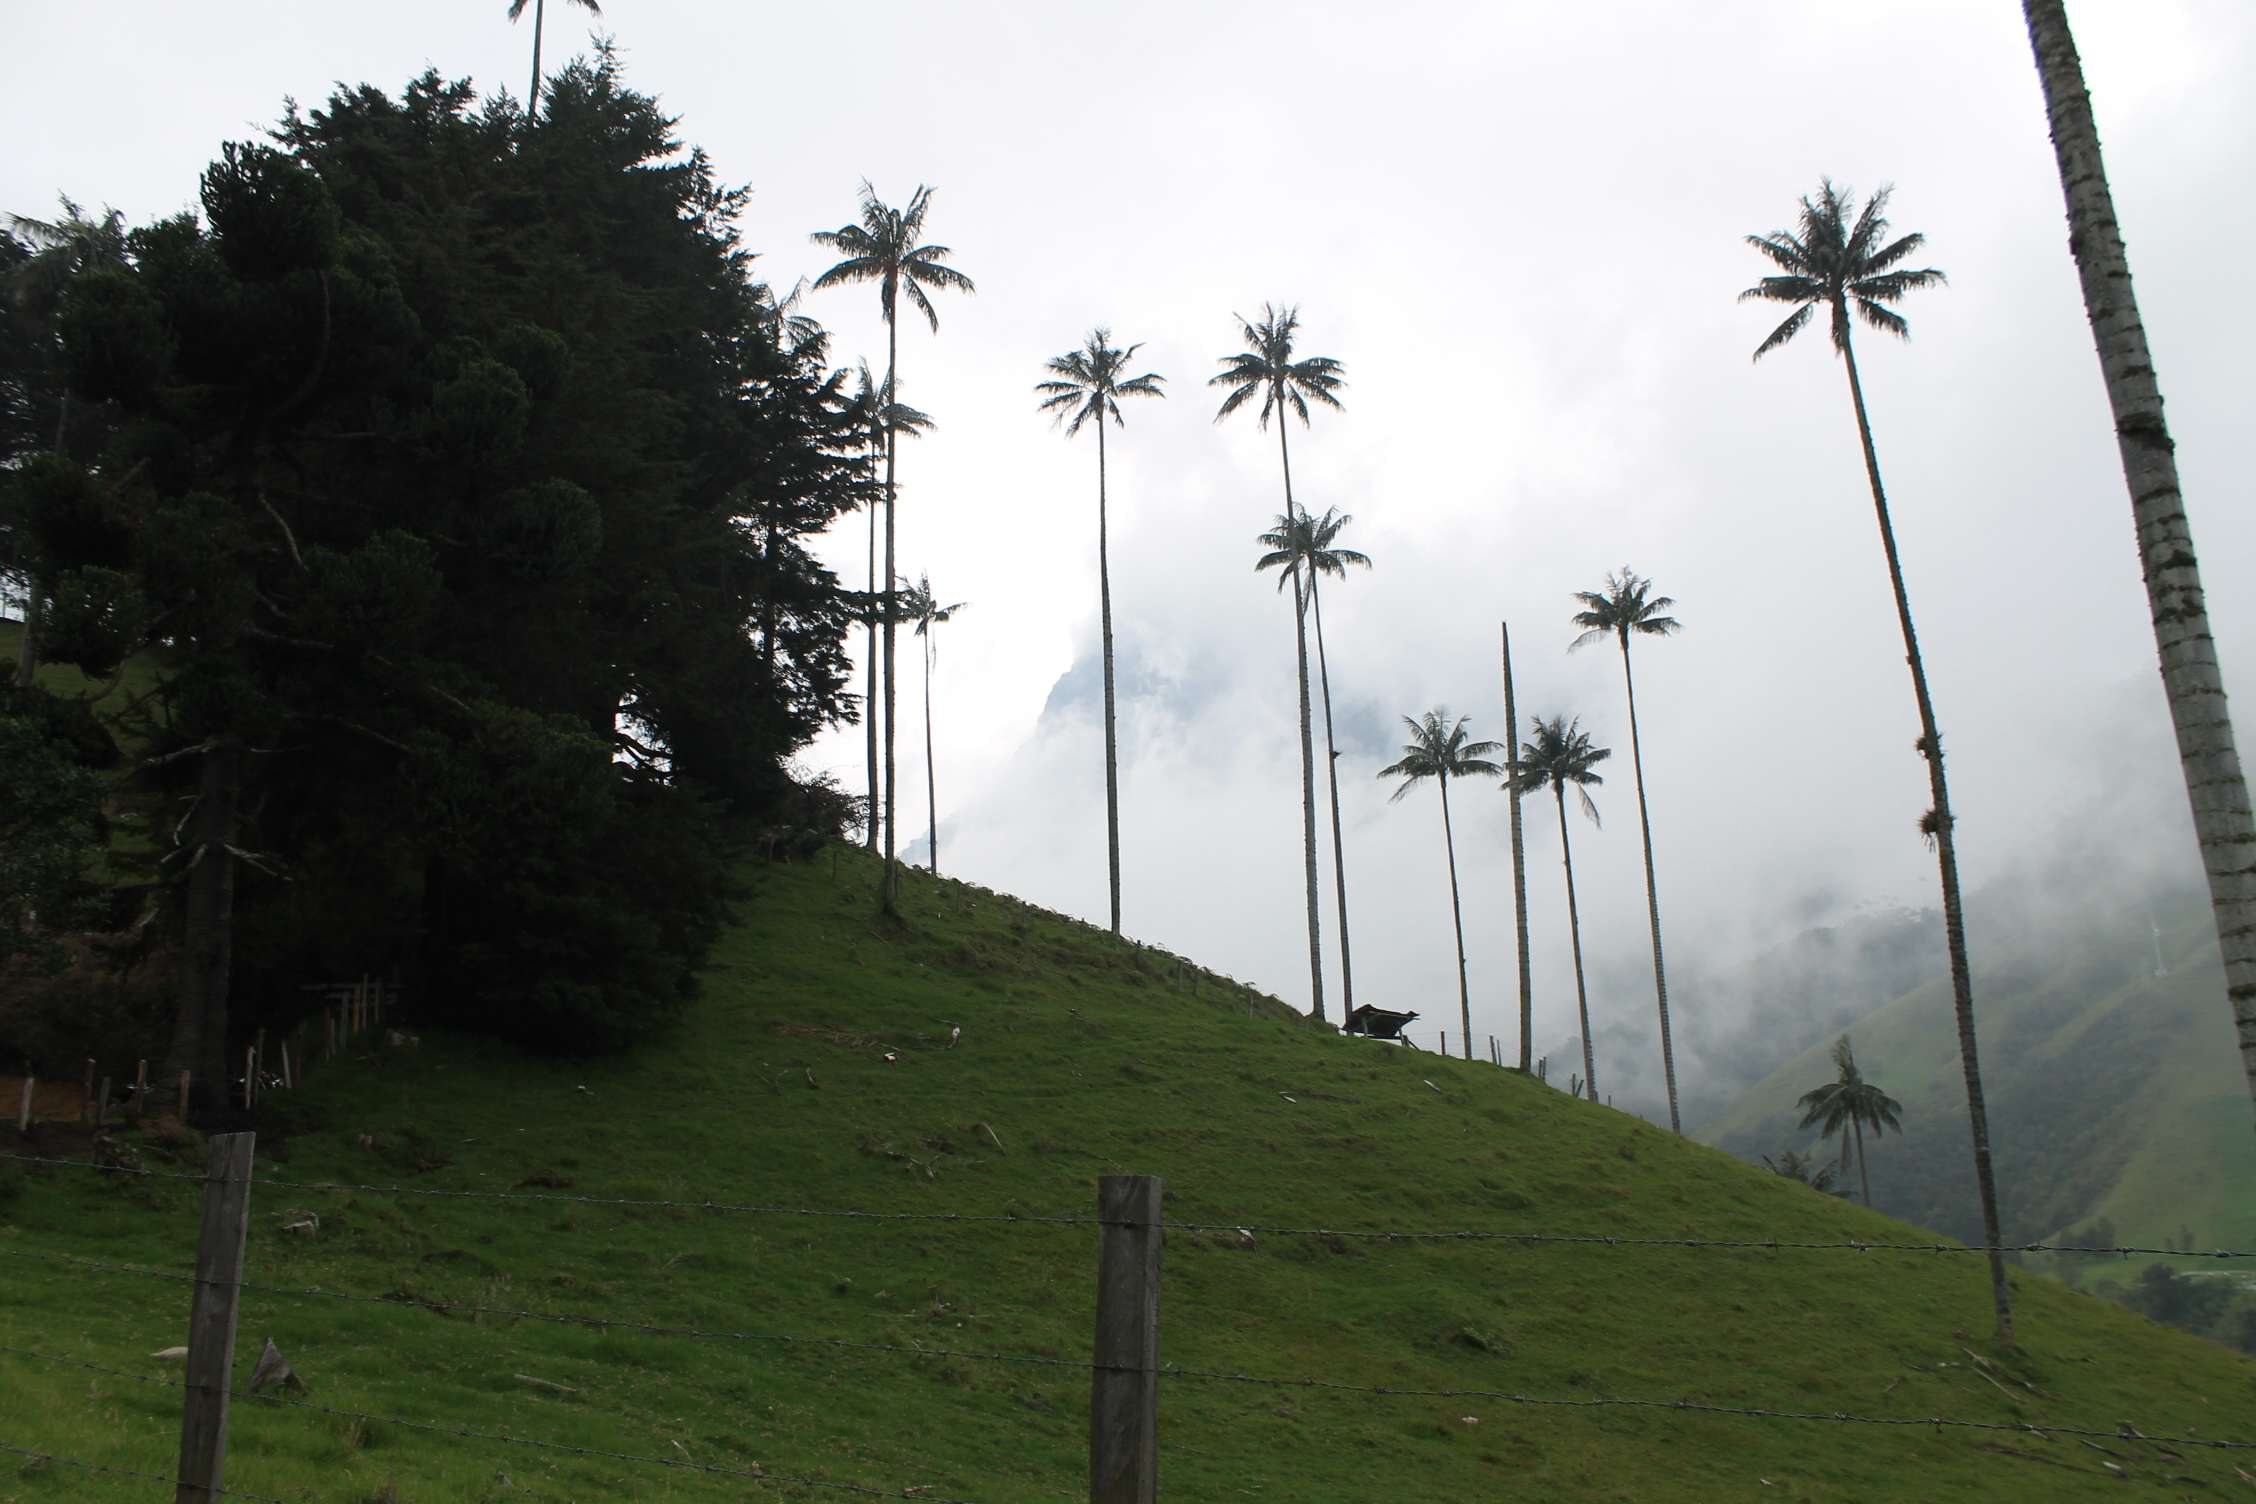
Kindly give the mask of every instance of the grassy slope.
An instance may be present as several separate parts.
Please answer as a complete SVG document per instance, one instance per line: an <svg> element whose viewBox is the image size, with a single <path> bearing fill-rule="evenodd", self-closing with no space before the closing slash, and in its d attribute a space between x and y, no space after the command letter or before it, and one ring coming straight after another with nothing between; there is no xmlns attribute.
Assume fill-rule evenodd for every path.
<svg viewBox="0 0 2256 1504"><path fill-rule="evenodd" d="M868 919L872 866L857 856L766 870L687 1022L626 1060L574 1067L426 1034L422 1046L335 1063L261 1131L262 1174L494 1189L569 1177L574 1193L896 1209L1088 1214L1099 1173L1163 1173L1175 1220L1829 1239L1903 1234L1903 1227L1504 1071L1317 1033L1239 988L1176 989L1172 965L985 890L912 878L905 934L879 933ZM2256 1431L2256 1365L2044 1280L2018 1276L2025 1350L1998 1360L2039 1390L2012 1395L1968 1366L1968 1349L1992 1353L1980 1264L1966 1257L1353 1242L1173 1234L1165 1254L1162 1355L1181 1366L1407 1387L1486 1387L1568 1398L1605 1394L1869 1414L2042 1421L2239 1437ZM652 1335L249 1292L242 1319L243 1364L271 1334L328 1406L983 1501L1085 1498L1086 1374L1057 1369ZM259 1193L248 1258L252 1281L756 1331L1085 1357L1092 1320L1091 1228L882 1222L272 1190ZM1293 1391L1175 1379L1163 1383L1162 1470L1171 1498L1916 1499L2121 1497L2098 1452L2032 1437ZM264 1493L404 1501L805 1498L837 1496L238 1405L229 1482ZM0 1247L185 1268L195 1227L189 1186L20 1170L0 1193ZM182 1287L0 1258L0 1341L156 1374L143 1355L181 1339ZM0 1355L0 1440L162 1473L175 1447L176 1393ZM2150 1497L2237 1487L2225 1453L2161 1459L2135 1443L2110 1444ZM149 1497L148 1484L0 1466L0 1501ZM278 1231L290 1207L320 1211L318 1239ZM569 1397L532 1391L518 1373L574 1386Z"/></svg>
<svg viewBox="0 0 2256 1504"><path fill-rule="evenodd" d="M2046 970L1979 978L1975 996L2009 1238L2049 1240L2109 1219L2122 1242L2159 1245L2189 1230L2197 1247L2256 1247L2256 1158L2249 1154L2249 1101L2234 1051L2210 916L2205 908L2181 915L2163 936L2171 974L2154 979L2143 933L2060 953ZM1947 985L1935 984L1912 992L1859 1021L1852 1030L1861 1064L1906 1104L1907 1137L1871 1145L1877 1204L1921 1212L1966 1180L1964 1088ZM1750 1155L1801 1143L1794 1098L1832 1073L1827 1044L1786 1064L1700 1132L1704 1140ZM2101 1265L2097 1272L2120 1278L2121 1266Z"/></svg>

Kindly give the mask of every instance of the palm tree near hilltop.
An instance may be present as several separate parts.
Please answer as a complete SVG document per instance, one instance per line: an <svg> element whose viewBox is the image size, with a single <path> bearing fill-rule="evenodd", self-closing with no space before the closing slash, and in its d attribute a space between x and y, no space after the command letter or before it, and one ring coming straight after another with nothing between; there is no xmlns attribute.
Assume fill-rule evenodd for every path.
<svg viewBox="0 0 2256 1504"><path fill-rule="evenodd" d="M942 606L933 591L929 577L925 573L903 599L903 610L916 622L915 634L922 642L925 674L924 692L925 744L928 779L928 841L930 870L937 877L937 813L932 708L932 678L936 655L936 627L952 620L968 603L960 602Z"/></svg>
<svg viewBox="0 0 2256 1504"><path fill-rule="evenodd" d="M885 494L873 484L867 491L868 535L868 584L864 612L866 636L864 713L869 811L865 844L874 855L879 846L879 664L878 630L881 601L877 586L877 519ZM913 438L934 428L932 417L904 403L893 401L890 385L874 378L866 360L857 363L854 389L847 401L853 431L860 435L864 453L872 470L884 453L889 434Z"/></svg>
<svg viewBox="0 0 2256 1504"><path fill-rule="evenodd" d="M1584 1084L1590 1100L1597 1101L1594 1056L1576 902L1565 795L1568 785L1574 785L1584 813L1595 826L1601 821L1588 789L1604 782L1594 765L1611 757L1611 749L1595 747L1576 721L1559 715L1547 720L1536 718L1512 768L1512 777L1524 794L1550 788L1556 797L1561 825L1563 863L1585 1067Z"/></svg>
<svg viewBox="0 0 2256 1504"><path fill-rule="evenodd" d="M511 0L507 13L508 19L513 23L519 20L530 3L535 16L531 78L527 94L526 117L529 124L535 117L541 80L541 67L540 63L545 15L545 0ZM601 10L598 0L571 0L586 10L592 16L601 17Z"/></svg>
<svg viewBox="0 0 2256 1504"><path fill-rule="evenodd" d="M1876 1138L1892 1127L1901 1133L1901 1103L1864 1078L1856 1062L1850 1038L1844 1034L1831 1051L1837 1078L1801 1095L1797 1103L1804 1111L1799 1127L1819 1129L1821 1139L1838 1135L1841 1143L1840 1164L1845 1174L1853 1144L1865 1206L1872 1206L1863 1138L1864 1128L1869 1124Z"/></svg>
<svg viewBox="0 0 2256 1504"><path fill-rule="evenodd" d="M1910 292L1944 284L1941 270L1907 266L1908 258L1924 245L1924 235L1913 233L1891 240L1885 211L1892 191L1883 186L1858 211L1852 195L1825 179L1815 197L1803 197L1795 229L1744 238L1778 270L1738 296L1790 305L1794 311L1755 349L1755 360L1791 341L1824 309L1833 347L1843 360L1918 711L1920 735L1915 747L1927 764L1932 804L1918 824L1938 855L1946 939L1977 1178L1999 1338L2012 1341L2011 1308L2000 1244L2000 1219L1979 1065L1955 838L1940 736L1913 620L1853 347L1851 311L1874 330L1907 340L1909 322L1892 307Z"/></svg>
<svg viewBox="0 0 2256 1504"><path fill-rule="evenodd" d="M1665 1082L1672 1131L1682 1136L1650 826L1644 781L1630 649L1632 635L1665 636L1678 632L1680 624L1665 613L1676 604L1671 597L1650 595L1651 581L1636 575L1626 565L1616 574L1609 574L1601 591L1585 591L1574 594L1585 608L1573 616L1573 624L1585 630L1570 645L1570 651L1612 637L1618 642L1622 655L1642 843Z"/></svg>
<svg viewBox="0 0 2256 1504"><path fill-rule="evenodd" d="M926 289L974 292L972 279L948 264L951 248L921 241L934 190L920 184L905 207L895 208L881 201L867 180L861 185L859 219L834 231L815 232L810 239L841 254L842 259L814 279L815 289L875 281L888 336L888 355L884 388L889 399L898 394L898 305L904 294L937 333L938 320ZM883 802L885 868L879 908L886 914L897 913L899 877L896 849L895 711L897 694L896 629L901 618L896 599L897 430L889 423L886 430L884 495L886 503L883 622L884 778Z"/></svg>
<svg viewBox="0 0 2256 1504"><path fill-rule="evenodd" d="M1124 374L1141 344L1114 347L1109 329L1100 325L1086 337L1083 347L1052 358L1046 365L1052 378L1036 385L1040 410L1050 412L1070 438L1093 420L1098 439L1099 479L1098 537L1103 688L1110 928L1115 937L1121 934L1121 865L1119 828L1114 644L1109 579L1105 422L1124 428L1119 397L1164 397L1162 376L1149 372L1130 377Z"/></svg>
<svg viewBox="0 0 2256 1504"><path fill-rule="evenodd" d="M1419 718L1403 718L1412 735L1399 760L1379 771L1380 778L1400 777L1404 780L1389 800L1397 803L1419 783L1430 778L1437 782L1443 818L1460 990L1463 1051L1465 1059L1473 1058L1466 954L1447 789L1450 777L1497 776L1505 770L1489 757L1508 748L1493 741L1467 741L1467 717L1460 716L1452 723L1445 708L1435 708Z"/></svg>

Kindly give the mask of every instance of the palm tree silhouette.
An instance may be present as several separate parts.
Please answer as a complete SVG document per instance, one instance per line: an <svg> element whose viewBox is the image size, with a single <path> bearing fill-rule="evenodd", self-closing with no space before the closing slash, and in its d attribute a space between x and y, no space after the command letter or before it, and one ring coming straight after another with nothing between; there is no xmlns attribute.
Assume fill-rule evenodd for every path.
<svg viewBox="0 0 2256 1504"><path fill-rule="evenodd" d="M1786 343L1808 325L1819 307L1828 310L1832 344L1844 363L1921 724L1917 748L1927 763L1933 805L1918 823L1938 854L1947 947L1976 1168L1999 1338L2012 1341L2012 1314L2000 1246L2000 1221L1978 1057L1955 840L1940 738L1881 477L1851 338L1851 309L1875 330L1908 339L1908 322L1890 306L1910 292L1945 283L1942 271L1903 264L1925 241L1917 232L1889 241L1885 211L1892 190L1883 186L1858 213L1851 195L1825 179L1816 198L1802 198L1796 230L1746 236L1746 242L1780 269L1740 294L1740 299L1793 304L1794 310L1754 351L1755 360Z"/></svg>
<svg viewBox="0 0 2256 1504"><path fill-rule="evenodd" d="M1467 742L1466 716L1451 722L1445 708L1435 708L1419 719L1403 718L1412 735L1399 760L1380 770L1378 777L1403 777L1389 802L1398 802L1418 783L1432 777L1437 783L1441 799L1459 973L1464 1059L1472 1059L1472 1035L1469 1006L1469 984L1447 791L1449 778L1479 775L1496 776L1505 770L1488 757L1506 748L1493 741Z"/></svg>
<svg viewBox="0 0 2256 1504"><path fill-rule="evenodd" d="M530 2L535 15L531 80L528 89L526 115L528 125L535 119L541 78L540 62L545 11L545 0L511 0L507 13L508 19L513 23L519 20ZM597 0L571 0L586 10L592 16L601 17L601 9Z"/></svg>
<svg viewBox="0 0 2256 1504"><path fill-rule="evenodd" d="M876 522L884 492L871 487L868 504L868 588L864 611L867 647L864 710L870 811L865 844L873 854L879 846L879 760L878 756L879 690L878 621L881 603L877 586ZM914 437L935 427L931 417L909 405L891 400L889 386L874 379L866 361L857 362L855 388L847 400L848 416L872 467L884 452L889 433Z"/></svg>
<svg viewBox="0 0 2256 1504"><path fill-rule="evenodd" d="M1611 749L1595 747L1576 721L1558 715L1548 720L1536 717L1511 771L1522 792L1538 792L1547 786L1555 793L1561 823L1562 849L1581 1034L1585 1061L1584 1084L1590 1100L1597 1101L1594 1058L1571 859L1571 845L1564 797L1568 784L1575 784L1582 810L1595 826L1601 821L1587 789L1604 781L1593 768L1611 756Z"/></svg>
<svg viewBox="0 0 2256 1504"><path fill-rule="evenodd" d="M928 574L923 574L902 601L905 614L916 622L915 635L922 640L925 675L924 694L925 738L928 779L928 841L931 871L937 877L937 804L932 722L932 677L936 654L936 627L948 622L969 603L959 602L944 606L938 604Z"/></svg>
<svg viewBox="0 0 2256 1504"><path fill-rule="evenodd" d="M1105 421L1125 427L1118 400L1121 396L1164 397L1162 376L1149 372L1126 378L1123 374L1141 344L1113 347L1109 329L1100 325L1088 335L1082 348L1053 358L1046 364L1053 378L1036 385L1040 409L1051 413L1070 438L1094 420L1099 449L1099 552L1108 855L1111 933L1121 934L1121 873L1118 798L1114 649L1109 582Z"/></svg>
<svg viewBox="0 0 2256 1504"><path fill-rule="evenodd" d="M1642 774L1641 750L1630 658L1631 635L1667 636L1679 630L1679 622L1665 614L1675 603L1671 597L1649 597L1651 582L1636 575L1625 564L1618 574L1608 574L1603 591L1576 592L1575 597L1585 607L1572 618L1575 625L1585 629L1570 645L1570 651L1611 637L1617 640L1622 652L1632 745L1634 778L1638 799L1665 1080L1672 1132L1682 1133L1679 1111L1648 808Z"/></svg>
<svg viewBox="0 0 2256 1504"><path fill-rule="evenodd" d="M1297 558L1304 568L1310 611L1315 629L1319 681L1325 725L1331 823L1335 860L1335 899L1339 921L1342 958L1343 1019L1353 1010L1352 973L1338 786L1336 745L1328 679L1328 664L1321 616L1320 581L1326 575L1343 578L1350 566L1370 569L1372 561L1362 552L1332 546L1352 517L1330 508L1321 520L1302 510L1287 530L1265 535L1263 542L1275 540L1276 550L1257 564L1257 569L1288 564L1288 554ZM1280 590L1286 576L1280 576Z"/></svg>
<svg viewBox="0 0 2256 1504"><path fill-rule="evenodd" d="M842 259L814 279L815 289L861 282L876 282L889 340L884 390L889 400L898 394L898 305L903 293L937 333L937 316L925 289L976 291L971 279L948 264L951 248L920 242L934 190L920 184L904 209L886 205L864 180L858 220L833 231L814 232L812 241L841 253ZM896 846L895 712L897 683L895 636L900 615L895 599L897 428L887 423L884 495L887 509L884 574L887 598L883 606L884 792L885 875L881 888L881 912L896 913L899 879Z"/></svg>
<svg viewBox="0 0 2256 1504"><path fill-rule="evenodd" d="M1237 317L1248 349L1223 358L1224 369L1207 384L1231 389L1215 415L1217 424L1259 396L1258 426L1265 431L1272 417L1277 417L1286 508L1278 528L1263 536L1264 543L1278 531L1288 531L1298 513L1293 494L1284 413L1296 414L1307 427L1310 400L1337 410L1342 406L1336 394L1344 382L1341 363L1329 357L1293 358L1298 308L1265 304L1259 322ZM1311 972L1312 1017L1324 1019L1317 860L1315 836L1312 731L1306 644L1307 602L1298 569L1294 569L1301 749L1306 898Z"/></svg>
<svg viewBox="0 0 2256 1504"><path fill-rule="evenodd" d="M1802 1095L1797 1103L1804 1111L1799 1127L1818 1127L1821 1138L1839 1135L1841 1142L1841 1167L1845 1173L1853 1142L1865 1206L1872 1206L1863 1139L1864 1127L1870 1125L1876 1138L1892 1127L1901 1133L1900 1113L1902 1104L1863 1077L1855 1061L1850 1038L1844 1034L1831 1051L1837 1072L1836 1079Z"/></svg>

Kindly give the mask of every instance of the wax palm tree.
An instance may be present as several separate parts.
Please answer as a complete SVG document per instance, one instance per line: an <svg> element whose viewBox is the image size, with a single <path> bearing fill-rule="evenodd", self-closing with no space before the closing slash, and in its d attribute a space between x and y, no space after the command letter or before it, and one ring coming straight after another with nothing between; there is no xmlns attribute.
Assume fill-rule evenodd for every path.
<svg viewBox="0 0 2256 1504"><path fill-rule="evenodd" d="M1515 778L1506 784L1509 800L1509 840L1512 865L1519 990L1520 1070L1532 1073L1535 1068L1532 1046L1532 973L1526 891L1521 784ZM1518 731L1514 678L1510 656L1508 622L1500 622L1501 657L1508 746L1518 744Z"/></svg>
<svg viewBox="0 0 2256 1504"><path fill-rule="evenodd" d="M2153 360L2145 335L2077 50L2060 0L2024 0L2025 18L2041 79L2087 315L2094 333L2130 498L2163 679L2221 941L2228 1006L2233 1010L2249 1091L2256 1098L2256 857L2256 823L2223 692L2222 678Z"/></svg>
<svg viewBox="0 0 2256 1504"><path fill-rule="evenodd" d="M864 715L870 814L866 831L866 846L873 854L879 846L879 671L878 626L881 602L877 586L877 518L884 493L873 488L868 494L868 592L864 612L866 635ZM848 399L849 418L873 469L884 452L890 433L913 438L935 427L930 416L904 403L891 400L891 387L873 377L866 360L857 363L854 391Z"/></svg>
<svg viewBox="0 0 2256 1504"><path fill-rule="evenodd" d="M1622 652L1642 841L1664 1073L1672 1131L1682 1134L1673 1061L1673 1048L1648 809L1642 773L1641 751L1629 647L1633 635L1666 636L1679 630L1679 622L1665 614L1675 604L1672 598L1650 596L1651 582L1635 574L1625 565L1618 574L1609 574L1601 591L1575 592L1584 609L1573 616L1573 624L1585 630L1570 644L1570 651L1613 637Z"/></svg>
<svg viewBox="0 0 2256 1504"><path fill-rule="evenodd" d="M1852 196L1827 179L1815 198L1803 198L1796 230L1746 236L1747 243L1779 269L1739 295L1740 299L1792 304L1794 310L1754 351L1756 360L1798 335L1821 307L1827 312L1832 344L1844 363L1920 720L1919 751L1928 766L1932 805L1918 824L1938 853L1946 939L1976 1168L1999 1337L2012 1340L2011 1308L2000 1247L2000 1221L1978 1057L1954 831L1941 744L1872 436L1851 338L1851 310L1875 330L1907 339L1909 323L1891 307L1911 291L1942 285L1942 271L1905 265L1925 240L1916 233L1888 240L1888 187L1875 192L1859 214Z"/></svg>
<svg viewBox="0 0 2256 1504"><path fill-rule="evenodd" d="M1353 1011L1352 972L1337 771L1338 758L1328 681L1328 663L1321 617L1320 582L1324 576L1344 577L1349 567L1371 568L1371 559L1361 552L1333 546L1352 516L1329 509L1321 520L1301 510L1272 554L1257 564L1257 569L1288 564L1287 554L1296 556L1303 567L1311 618L1314 624L1326 741L1330 809L1335 861L1335 893L1342 957L1342 1012L1344 1018ZM1281 588L1289 574L1280 577Z"/></svg>
<svg viewBox="0 0 2256 1504"><path fill-rule="evenodd" d="M888 331L888 358L884 389L889 397L898 395L898 306L903 294L937 332L937 315L925 289L974 292L973 280L948 264L951 248L920 242L934 190L921 184L903 209L884 204L867 181L862 184L859 219L836 230L813 233L812 241L841 253L842 259L815 278L815 289L868 281L878 284L882 316ZM885 876L881 887L881 911L890 914L897 909L895 737L897 603L891 599L895 586L897 428L886 425L884 494L887 508L884 575L888 598L883 607L884 793Z"/></svg>
<svg viewBox="0 0 2256 1504"><path fill-rule="evenodd" d="M1131 377L1125 374L1140 344L1115 347L1108 328L1099 325L1086 339L1083 348L1052 358L1046 365L1053 378L1036 384L1040 410L1050 412L1070 438L1094 421L1099 450L1099 511L1100 619L1102 654L1110 928L1115 937L1121 934L1121 874L1118 797L1114 649L1109 582L1105 423L1124 427L1119 397L1164 397L1162 376L1148 372Z"/></svg>
<svg viewBox="0 0 2256 1504"><path fill-rule="evenodd" d="M511 22L518 22L530 2L535 16L531 80L527 94L526 116L528 123L535 119L541 79L540 63L545 7L545 0L511 0L507 14ZM601 17L601 9L597 0L571 0L583 8L592 16Z"/></svg>
<svg viewBox="0 0 2256 1504"><path fill-rule="evenodd" d="M1472 1034L1469 1005L1469 984L1447 791L1450 777L1497 776L1505 770L1490 755L1507 749L1494 741L1467 741L1467 718L1460 716L1452 723L1445 708L1438 708L1417 719L1403 718L1412 735L1399 760L1379 771L1379 778L1400 777L1404 779L1389 802L1397 802L1428 777L1437 781L1443 817L1459 976L1464 1058L1472 1058Z"/></svg>
<svg viewBox="0 0 2256 1504"><path fill-rule="evenodd" d="M1264 544L1278 531L1289 530L1298 511L1293 496L1284 414L1297 415L1306 427L1310 422L1309 401L1340 410L1337 392L1344 383L1342 364L1331 357L1295 357L1298 308L1265 304L1259 322L1238 318L1247 349L1223 358L1224 369L1208 385L1230 388L1215 417L1218 423L1259 397L1258 424L1265 431L1272 417L1277 417L1286 510ZM1312 1016L1324 1018L1313 781L1313 756L1306 634L1307 604L1297 568L1291 572L1295 594L1301 748L1306 899L1311 971Z"/></svg>
<svg viewBox="0 0 2256 1504"><path fill-rule="evenodd" d="M1855 1061L1850 1038L1844 1034L1832 1051L1837 1078L1803 1094L1797 1103L1804 1111L1801 1128L1818 1127L1821 1139L1839 1134L1841 1145L1840 1164L1845 1174L1853 1141L1865 1206L1872 1206L1862 1132L1868 1124L1877 1138L1891 1128L1901 1132L1900 1113L1902 1104L1863 1077Z"/></svg>
<svg viewBox="0 0 2256 1504"><path fill-rule="evenodd" d="M1522 792L1533 793L1549 787L1556 796L1561 825L1563 861L1580 1024L1585 1062L1584 1082L1590 1101L1598 1100L1584 967L1580 943L1565 795L1568 785L1574 785L1584 813L1595 826L1601 822L1588 790L1604 782L1594 767L1611 756L1611 749L1595 747L1576 721L1557 715L1548 721L1537 716L1512 768L1512 776Z"/></svg>
<svg viewBox="0 0 2256 1504"><path fill-rule="evenodd" d="M928 840L931 872L937 877L937 805L932 723L932 678L936 655L936 627L948 622L968 604L963 602L941 606L932 590L929 574L924 574L903 599L903 609L916 624L915 635L922 640L925 675L924 695L925 733L928 779Z"/></svg>

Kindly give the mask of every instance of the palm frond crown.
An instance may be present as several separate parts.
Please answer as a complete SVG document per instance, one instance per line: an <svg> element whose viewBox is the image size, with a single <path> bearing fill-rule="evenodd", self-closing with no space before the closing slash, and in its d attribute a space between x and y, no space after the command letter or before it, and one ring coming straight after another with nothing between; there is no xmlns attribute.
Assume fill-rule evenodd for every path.
<svg viewBox="0 0 2256 1504"><path fill-rule="evenodd" d="M834 231L815 231L811 241L838 252L842 259L819 275L812 284L817 290L850 283L877 282L883 315L888 324L894 321L903 292L937 332L937 316L925 289L976 291L971 278L947 263L953 252L946 246L919 243L934 189L919 184L906 207L896 209L880 200L866 179L860 186L861 201L859 219Z"/></svg>
<svg viewBox="0 0 2256 1504"><path fill-rule="evenodd" d="M1504 769L1489 758L1505 748L1493 741L1468 741L1468 717L1459 716L1452 722L1445 707L1432 709L1419 718L1403 717L1413 739L1403 747L1403 757L1378 772L1380 778L1400 777L1404 780L1390 798L1398 802L1419 782L1432 778L1499 775Z"/></svg>
<svg viewBox="0 0 2256 1504"><path fill-rule="evenodd" d="M1585 630L1570 644L1570 651L1610 637L1627 638L1629 634L1670 635L1680 630L1680 623L1665 613L1676 605L1672 597L1650 595L1651 581L1635 574L1626 564L1618 573L1609 573L1602 591L1577 591L1573 597L1585 607L1573 616L1573 624Z"/></svg>
<svg viewBox="0 0 2256 1504"><path fill-rule="evenodd" d="M1372 560L1360 551L1332 546L1341 532L1353 517L1330 508L1321 519L1302 511L1275 517L1270 528L1258 536L1257 542L1269 551L1256 560L1256 572L1273 568L1281 569L1278 585L1280 592L1301 574L1344 576L1349 567L1371 568Z"/></svg>
<svg viewBox="0 0 2256 1504"><path fill-rule="evenodd" d="M1034 390L1040 398L1039 409L1050 413L1071 438L1092 420L1102 423L1108 416L1116 427L1125 427L1118 400L1121 396L1164 397L1164 377L1150 371L1131 377L1124 374L1141 344L1114 347L1110 329L1100 325L1087 336L1082 348L1051 358L1045 366L1053 378L1036 384Z"/></svg>
<svg viewBox="0 0 2256 1504"><path fill-rule="evenodd" d="M1802 198L1796 229L1744 237L1747 243L1779 269L1739 295L1739 301L1759 300L1795 305L1792 313L1754 350L1755 360L1788 342L1808 324L1821 304L1829 310L1832 341L1837 352L1848 349L1851 310L1875 330L1908 339L1908 321L1891 307L1911 291L1942 285L1948 280L1939 268L1907 268L1903 262L1925 242L1918 232L1887 240L1889 222L1884 214L1893 189L1883 185L1858 211L1853 194L1825 178L1817 195Z"/></svg>
<svg viewBox="0 0 2256 1504"><path fill-rule="evenodd" d="M1576 789L1583 811L1594 825L1602 823L1588 789L1603 784L1603 776L1595 771L1595 765L1611 757L1611 749L1593 746L1589 733L1580 730L1578 718L1570 719L1563 715L1545 719L1536 717L1518 758L1510 766L1511 785L1516 783L1521 793L1534 793L1549 788L1562 792L1570 785Z"/></svg>
<svg viewBox="0 0 2256 1504"><path fill-rule="evenodd" d="M1316 356L1294 359L1299 319L1297 307L1264 304L1261 319L1252 321L1236 314L1247 349L1222 357L1223 370L1207 384L1230 389L1215 416L1218 423L1259 396L1258 426L1265 431L1273 415L1290 411L1308 425L1310 400L1337 410L1343 406L1336 394L1344 384L1344 367L1335 358Z"/></svg>

